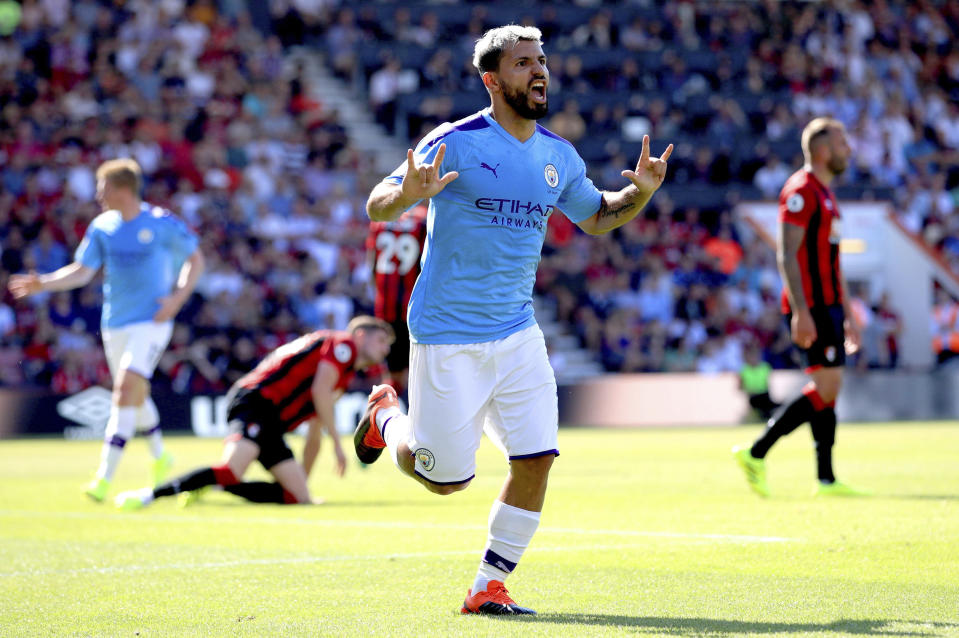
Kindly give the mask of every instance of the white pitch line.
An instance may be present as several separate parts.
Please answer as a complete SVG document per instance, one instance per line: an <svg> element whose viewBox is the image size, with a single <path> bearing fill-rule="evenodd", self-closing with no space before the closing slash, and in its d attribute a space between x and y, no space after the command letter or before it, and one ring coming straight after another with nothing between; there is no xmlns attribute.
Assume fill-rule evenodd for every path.
<svg viewBox="0 0 959 638"><path fill-rule="evenodd" d="M487 531L487 526L456 524L439 524L422 522L394 521L322 520L300 518L266 517L245 518L237 517L148 514L143 512L117 513L73 512L56 512L21 510L0 510L0 517L87 519L108 520L141 521L150 523L165 522L215 524L236 524L247 525L255 523L268 524L387 529L425 529L471 531ZM802 541L798 538L772 536L660 531L540 527L537 534L550 534L635 537L698 540L739 543L773 543Z"/></svg>
<svg viewBox="0 0 959 638"><path fill-rule="evenodd" d="M104 574L149 571L214 569L242 567L258 565L271 565L375 561L411 559L438 558L448 556L478 556L482 553L476 549L428 552L395 553L371 555L346 555L252 559L198 563L184 563L141 565L122 565L71 569L25 570L9 572L0 572L0 578L31 577L49 575L59 575ZM590 545L542 547L536 547L535 552L565 552L646 549L645 545L636 544L630 545Z"/></svg>
<svg viewBox="0 0 959 638"><path fill-rule="evenodd" d="M746 535L737 535L706 533L689 533L662 531L614 530L591 530L576 528L541 528L539 532L547 531L552 533L567 534L591 534L621 536L632 536L700 540L712 540L730 542L763 543L792 542L801 541L802 539L790 537Z"/></svg>

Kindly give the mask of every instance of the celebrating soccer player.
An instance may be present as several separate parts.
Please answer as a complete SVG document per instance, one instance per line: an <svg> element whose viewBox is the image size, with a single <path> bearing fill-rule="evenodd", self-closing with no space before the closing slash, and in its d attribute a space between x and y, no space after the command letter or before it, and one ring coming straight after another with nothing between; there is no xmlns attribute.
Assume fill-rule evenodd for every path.
<svg viewBox="0 0 959 638"><path fill-rule="evenodd" d="M851 152L843 123L831 118L822 117L812 120L803 130L801 142L806 164L786 181L779 198L779 229L777 241L777 260L784 283L782 309L790 328L792 340L799 348L803 365L812 380L797 397L783 406L770 420L765 431L751 446L734 446L733 452L753 490L764 497L769 495L764 458L777 440L806 422L810 423L816 450L818 481L814 493L818 495L858 495L864 492L836 480L831 463L837 421L834 407L840 389L847 348L851 352L858 348L860 333L851 310L844 280L840 270L840 216L837 201L829 185L847 166Z"/></svg>
<svg viewBox="0 0 959 638"><path fill-rule="evenodd" d="M114 385L101 460L96 476L84 492L98 503L104 499L126 443L138 429L148 434L153 462L153 482L159 484L172 464L172 456L164 450L157 409L150 395L150 380L162 353L168 345L173 329L173 319L190 296L205 265L196 235L168 211L141 201L141 169L131 158L104 162L97 171L97 198L104 211L91 222L77 250L74 262L52 273L15 275L10 278L9 288L17 298L45 291L63 291L87 285L102 266L104 271L102 327L103 342Z"/></svg>
<svg viewBox="0 0 959 638"><path fill-rule="evenodd" d="M344 474L347 463L335 429L334 405L357 371L381 363L388 354L394 335L390 325L375 317L361 316L351 320L346 331L315 331L277 348L250 372L237 380L229 392L228 419L231 433L226 440L220 465L198 469L157 487L123 492L116 497L117 507L128 510L140 509L158 498L184 493L195 495L205 488L215 485L253 502L286 504L311 503L307 480L318 454L322 432L326 431L333 441L338 475ZM285 442L284 435L306 421L310 421L300 465ZM277 482L241 482L243 475L255 459L273 475Z"/></svg>
<svg viewBox="0 0 959 638"><path fill-rule="evenodd" d="M633 220L664 181L671 144L659 158L651 157L647 136L635 169L621 172L631 183L618 192L600 192L587 177L584 162L570 143L535 122L547 114L549 75L539 29L512 25L491 29L476 43L473 61L491 98L490 107L458 122L443 124L425 137L394 172L373 189L366 207L373 221L391 221L421 200L430 199L423 269L410 296L408 319L411 342L408 415L401 413L392 387L375 386L353 440L360 459L370 464L386 448L399 469L439 495L466 489L474 475L475 455L484 429L510 460L509 476L490 513L488 539L477 574L462 607L462 613L527 614L533 611L515 604L503 583L516 566L539 524L550 467L558 453L556 383L532 306L532 290L549 216L560 211L589 234L602 234Z"/></svg>

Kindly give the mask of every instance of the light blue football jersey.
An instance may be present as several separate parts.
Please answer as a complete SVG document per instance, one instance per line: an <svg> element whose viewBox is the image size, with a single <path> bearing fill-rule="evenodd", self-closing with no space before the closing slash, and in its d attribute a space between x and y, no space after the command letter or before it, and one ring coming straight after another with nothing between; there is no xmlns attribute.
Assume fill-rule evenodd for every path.
<svg viewBox="0 0 959 638"><path fill-rule="evenodd" d="M103 212L92 221L75 253L75 260L85 266L95 269L104 267L102 327L115 328L133 323L151 320L160 306L157 300L171 293L183 263L197 248L198 238L183 222L164 209L143 202L139 216L127 223L117 210Z"/></svg>
<svg viewBox="0 0 959 638"><path fill-rule="evenodd" d="M488 109L454 123L445 123L426 136L414 150L416 163L432 162L441 143L447 147L439 175L456 170L460 176L430 200L421 273L414 286L407 313L411 340L426 344L455 344L480 343L504 338L535 323L532 302L532 292L549 216L558 209L573 222L580 222L598 212L602 195L586 175L584 162L569 142L537 125L536 132L525 142L520 142L496 122ZM395 184L402 183L406 162L384 181Z"/></svg>

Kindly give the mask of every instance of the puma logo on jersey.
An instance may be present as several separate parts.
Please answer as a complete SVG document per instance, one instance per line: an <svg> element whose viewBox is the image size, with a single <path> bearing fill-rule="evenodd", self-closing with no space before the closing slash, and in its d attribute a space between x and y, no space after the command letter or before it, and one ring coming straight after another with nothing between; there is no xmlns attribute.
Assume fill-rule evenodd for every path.
<svg viewBox="0 0 959 638"><path fill-rule="evenodd" d="M487 163L483 162L479 165L483 168L488 170L493 173L494 177L498 179L497 169L500 164L499 162L495 167L490 167Z"/></svg>

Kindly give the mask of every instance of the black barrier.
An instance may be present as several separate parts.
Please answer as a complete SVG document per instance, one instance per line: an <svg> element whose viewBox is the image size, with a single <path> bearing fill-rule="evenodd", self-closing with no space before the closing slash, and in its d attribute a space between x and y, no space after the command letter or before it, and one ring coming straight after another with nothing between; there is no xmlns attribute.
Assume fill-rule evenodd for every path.
<svg viewBox="0 0 959 638"><path fill-rule="evenodd" d="M55 394L42 390L0 388L0 438L9 438L33 435L61 435L73 439L100 439L109 413L110 391L100 387L88 389L74 395ZM192 397L160 391L152 393L165 431L192 431L191 408Z"/></svg>
<svg viewBox="0 0 959 638"><path fill-rule="evenodd" d="M60 435L68 439L101 439L110 412L110 391L104 388L92 387L73 395L56 394L43 390L0 388L0 439L41 435ZM160 389L153 392L152 396L159 412L161 426L165 432L190 432L202 437L224 437L228 429L226 415L227 403L224 395L181 395ZM344 434L351 433L365 410L367 397L366 393L354 392L345 395L338 400L335 409L337 429Z"/></svg>

